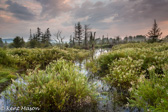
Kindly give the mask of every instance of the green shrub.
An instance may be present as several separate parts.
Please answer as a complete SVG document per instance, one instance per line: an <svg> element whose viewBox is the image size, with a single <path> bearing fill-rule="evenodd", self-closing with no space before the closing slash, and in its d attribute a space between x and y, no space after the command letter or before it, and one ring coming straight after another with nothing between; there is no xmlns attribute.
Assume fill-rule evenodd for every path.
<svg viewBox="0 0 168 112"><path fill-rule="evenodd" d="M105 75L109 73L109 66L112 62L113 63L114 60L118 60L118 59L130 56L130 57L135 56L135 50L133 49L128 49L126 50L119 50L121 51L118 50L114 51L104 54L99 57L98 58L97 60L98 64L97 62L98 65L96 66L100 67L100 72L101 72Z"/></svg>
<svg viewBox="0 0 168 112"><path fill-rule="evenodd" d="M105 76L101 79L103 79L109 84L113 87L116 87L118 91L119 90L124 90L124 95L130 96L129 101L133 107L137 107L142 108L146 111L154 111L158 112L159 111L164 112L168 111L168 77L168 44L166 43L155 43L151 44L145 43L128 43L130 44L126 44L115 46L113 47L113 51L102 55L92 62L88 63L86 66L91 65L90 71L93 68L97 68L97 74L100 76ZM126 93L131 93L129 94Z"/></svg>
<svg viewBox="0 0 168 112"><path fill-rule="evenodd" d="M10 57L12 56L7 55L6 51L0 48L0 65L7 66L14 66L15 62L14 58Z"/></svg>
<svg viewBox="0 0 168 112"><path fill-rule="evenodd" d="M134 60L140 60L138 59L144 60L144 63L142 65L142 70L146 72L148 76L147 68L152 65L155 65L157 73L160 74L164 73L163 72L161 65L165 63L168 63L168 51L167 49L168 45L163 43L158 44L158 43L151 44L141 43L135 43L135 45L133 43L127 44L117 46L115 46L119 48L115 48L114 46L114 49L116 49L108 53L102 55L95 60L95 65L99 68L98 71L101 76L105 76L105 75L109 74L110 65L115 61L113 60L119 60L121 58L126 58L130 57ZM132 48L135 46L140 46L138 49L138 47ZM132 47L127 47L127 46L131 46ZM124 48L125 46L127 48ZM121 48L119 47L121 46ZM124 47L122 47L123 45Z"/></svg>
<svg viewBox="0 0 168 112"><path fill-rule="evenodd" d="M27 48L14 49L8 50L8 54L14 57L17 61L18 63L16 64L20 67L29 68L34 68L38 65L41 65L41 68L43 68L51 62L51 61L60 59L61 58L68 60L83 60L84 58L89 56L89 52L84 50L67 49L62 49L54 47L55 48L43 49L36 48L34 49L25 49Z"/></svg>
<svg viewBox="0 0 168 112"><path fill-rule="evenodd" d="M13 88L17 88L17 91L10 91L10 95L9 93L8 96L12 102L12 106L20 106L20 105L24 106L39 107L43 111L74 111L79 108L85 105L85 104L89 104L95 102L96 102L96 97L97 95L95 85L88 83L88 81L87 77L80 73L78 71L73 63L60 59L62 60L55 61L49 64L46 68L46 70L38 70L38 68L37 68L33 71L29 72L28 76L23 76L24 83L22 80L22 78L18 79L21 80L19 82L13 81L13 85L9 90Z"/></svg>
<svg viewBox="0 0 168 112"><path fill-rule="evenodd" d="M78 52L75 57L77 60L81 61L89 57L89 52L85 52L87 51L83 52Z"/></svg>
<svg viewBox="0 0 168 112"><path fill-rule="evenodd" d="M85 66L87 70L93 71L92 72L93 74L98 72L96 71L99 71L97 65L96 67L96 63L95 60L91 60L90 62L86 62Z"/></svg>
<svg viewBox="0 0 168 112"><path fill-rule="evenodd" d="M122 44L114 46L113 47L112 49L115 50L119 50L127 48L141 48L139 49L144 48L154 48L154 49L159 47L163 48L168 45L165 45L168 43L147 43L143 42L141 43L132 43Z"/></svg>
<svg viewBox="0 0 168 112"><path fill-rule="evenodd" d="M124 90L128 90L131 86L137 83L137 80L139 77L143 72L141 71L141 67L143 63L143 60L134 60L130 57L126 58L121 58L118 60L114 60L114 62L110 65L109 69L110 67L110 73L103 79L111 85L116 87L121 88Z"/></svg>
<svg viewBox="0 0 168 112"><path fill-rule="evenodd" d="M167 69L166 72L165 70L163 75L162 73L162 78L160 78L159 79L158 74L155 73L155 68L156 67L152 66L149 68L150 74L150 79L146 79L144 78L140 79L139 84L133 87L130 92L131 97L130 97L129 101L131 105L132 106L142 108L146 111L158 112L164 112L168 111L168 70L168 65L166 65L163 67Z"/></svg>

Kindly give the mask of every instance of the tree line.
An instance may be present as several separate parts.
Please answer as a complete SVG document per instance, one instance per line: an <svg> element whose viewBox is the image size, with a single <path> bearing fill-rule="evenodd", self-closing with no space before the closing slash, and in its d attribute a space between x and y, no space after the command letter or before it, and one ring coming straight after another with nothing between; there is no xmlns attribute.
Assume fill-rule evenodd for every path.
<svg viewBox="0 0 168 112"><path fill-rule="evenodd" d="M74 31L74 35L72 36L71 34L69 44L70 42L70 47L79 46L87 49L91 48L94 49L95 45L98 44L102 45L107 44L111 47L114 45L122 43L133 42L140 42L142 41L151 43L156 42L160 42L164 40L160 38L162 34L161 30L158 26L156 20L154 20L154 23L152 28L147 34L147 35L128 36L127 36L123 39L119 37L121 36L117 36L114 38L109 38L107 34L106 38L103 34L102 38L96 38L96 32L92 32L88 25L84 25L84 27L83 28L79 21L76 25L75 23ZM168 36L166 37L167 39L168 37Z"/></svg>
<svg viewBox="0 0 168 112"><path fill-rule="evenodd" d="M37 31L37 32L33 34L31 32L31 28L30 31L30 35L28 43L28 45L30 48L41 47L47 47L51 45L50 41L51 39L51 34L49 28L47 28L47 29L44 34L38 26Z"/></svg>
<svg viewBox="0 0 168 112"><path fill-rule="evenodd" d="M90 26L91 25L84 25L82 26L80 22L76 23L74 26L74 31L72 35L70 35L69 43L64 43L65 36L62 36L62 31L58 31L55 35L54 33L55 38L52 40L55 40L56 45L60 47L71 47L89 49L93 49L96 47L94 46L100 45L100 47L104 45L109 45L107 46L111 47L114 45L122 43L133 42L143 41L150 42L150 43L163 41L163 39L161 39L160 38L162 34L161 30L158 26L156 20L154 20L154 23L150 31L145 36L141 35L134 36L126 36L123 40L118 36L114 38L109 38L107 34L106 38L103 34L102 38L96 38L96 32L92 32ZM30 30L30 34L28 42L25 42L23 38L23 37L16 36L13 40L13 43L9 44L9 47L19 48L21 47L25 47L32 48L39 47L43 48L44 47L48 47L53 45L51 42L51 34L49 28L47 28L45 32L42 32L40 28L38 27L36 32L34 33L31 32L31 28ZM3 42L1 37L0 39L0 47L4 47L8 45L7 42ZM167 35L164 39L168 39L168 37ZM149 38L146 38L147 37Z"/></svg>
<svg viewBox="0 0 168 112"><path fill-rule="evenodd" d="M17 48L26 47L30 48L41 47L48 47L52 44L50 42L51 38L51 34L49 28L47 28L47 30L43 33L39 27L38 27L36 32L32 34L31 29L30 30L30 35L28 41L29 42L25 42L23 38L24 37L17 36L13 39L13 43L9 44L8 46L11 48ZM2 38L0 38L0 47L4 47L7 46L7 42L3 43Z"/></svg>

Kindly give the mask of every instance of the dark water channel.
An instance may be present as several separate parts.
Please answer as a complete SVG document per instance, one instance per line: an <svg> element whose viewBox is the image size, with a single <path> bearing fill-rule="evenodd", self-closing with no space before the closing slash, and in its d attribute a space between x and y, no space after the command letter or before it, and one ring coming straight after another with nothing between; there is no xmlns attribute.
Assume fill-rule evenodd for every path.
<svg viewBox="0 0 168 112"><path fill-rule="evenodd" d="M97 91L101 94L99 95L100 99L96 105L89 105L80 110L82 112L142 112L136 108L131 108L125 107L126 103L127 102L121 103L116 100L117 94L117 90L113 87L108 86L106 83L101 80L98 76L93 74L88 70L85 67L85 63L88 61L92 61L92 59L87 59L80 62L75 62L75 65L79 67L80 68L80 72L87 76L90 82L94 83L98 86ZM4 90L0 95L0 112L6 112L6 111L2 109L5 108L5 109L10 106L10 102L9 100L4 97L6 96L4 96L7 91ZM93 57L91 58L96 58L100 55L106 53L110 51L110 49L98 49L93 53Z"/></svg>

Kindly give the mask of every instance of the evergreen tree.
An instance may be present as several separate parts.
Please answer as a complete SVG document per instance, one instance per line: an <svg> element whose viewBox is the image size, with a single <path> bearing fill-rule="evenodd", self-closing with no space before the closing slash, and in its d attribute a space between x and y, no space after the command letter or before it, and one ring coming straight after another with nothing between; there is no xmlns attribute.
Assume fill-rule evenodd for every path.
<svg viewBox="0 0 168 112"><path fill-rule="evenodd" d="M49 29L48 27L45 33L46 38L46 42L49 43L50 43L51 34Z"/></svg>
<svg viewBox="0 0 168 112"><path fill-rule="evenodd" d="M79 47L82 42L82 37L83 39L82 35L83 31L82 26L79 21L76 26L76 30L75 30L77 34L76 35L76 39L78 42Z"/></svg>
<svg viewBox="0 0 168 112"><path fill-rule="evenodd" d="M31 32L31 28L30 31L29 41L33 39L32 33Z"/></svg>
<svg viewBox="0 0 168 112"><path fill-rule="evenodd" d="M74 32L74 39L77 40L77 25L75 23Z"/></svg>
<svg viewBox="0 0 168 112"><path fill-rule="evenodd" d="M121 39L120 36L117 36L116 39L117 43L119 43Z"/></svg>
<svg viewBox="0 0 168 112"><path fill-rule="evenodd" d="M33 36L31 40L29 42L29 47L31 48L40 47L40 43L37 38L37 34L33 34Z"/></svg>
<svg viewBox="0 0 168 112"><path fill-rule="evenodd" d="M154 20L154 23L152 29L148 32L147 36L150 37L148 38L152 40L152 42L156 42L157 41L160 36L161 38L162 33L160 28L158 26L156 22L156 20Z"/></svg>
<svg viewBox="0 0 168 112"><path fill-rule="evenodd" d="M18 48L23 47L25 43L23 37L22 38L18 36L16 36L13 41L12 45L14 46L12 47Z"/></svg>
<svg viewBox="0 0 168 112"><path fill-rule="evenodd" d="M42 37L42 33L40 28L38 26L37 30L36 37L35 39L40 42Z"/></svg>
<svg viewBox="0 0 168 112"><path fill-rule="evenodd" d="M45 33L41 32L41 30L38 26L37 31L35 34L34 33L32 37L31 28L30 30L29 45L29 47L33 48L36 47L48 47L50 45L50 41L51 35L49 28L48 27Z"/></svg>
<svg viewBox="0 0 168 112"><path fill-rule="evenodd" d="M129 36L129 41L132 41L133 37L131 36Z"/></svg>
<svg viewBox="0 0 168 112"><path fill-rule="evenodd" d="M102 40L102 44L105 44L105 39L103 34Z"/></svg>
<svg viewBox="0 0 168 112"><path fill-rule="evenodd" d="M50 43L51 34L49 30L49 29L48 27L44 35L43 34L42 32L41 35L42 40L41 38L43 44L44 42L48 47Z"/></svg>
<svg viewBox="0 0 168 112"><path fill-rule="evenodd" d="M128 38L127 35L124 39L125 42L128 42Z"/></svg>
<svg viewBox="0 0 168 112"><path fill-rule="evenodd" d="M41 33L41 30L38 26L37 28L37 37L40 37Z"/></svg>
<svg viewBox="0 0 168 112"><path fill-rule="evenodd" d="M116 39L114 38L113 40L113 44L116 44Z"/></svg>
<svg viewBox="0 0 168 112"><path fill-rule="evenodd" d="M4 45L3 40L2 42L2 38L0 38L0 47L3 47Z"/></svg>

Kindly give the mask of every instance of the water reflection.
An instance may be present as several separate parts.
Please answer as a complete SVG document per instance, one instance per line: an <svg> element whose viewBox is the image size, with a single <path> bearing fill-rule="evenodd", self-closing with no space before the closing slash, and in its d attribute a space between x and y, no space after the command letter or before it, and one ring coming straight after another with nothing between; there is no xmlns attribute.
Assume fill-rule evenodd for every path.
<svg viewBox="0 0 168 112"><path fill-rule="evenodd" d="M0 101L0 112L7 112L4 110L8 107L6 106L10 106L10 102L5 96L6 92L5 90L2 94L1 92Z"/></svg>

